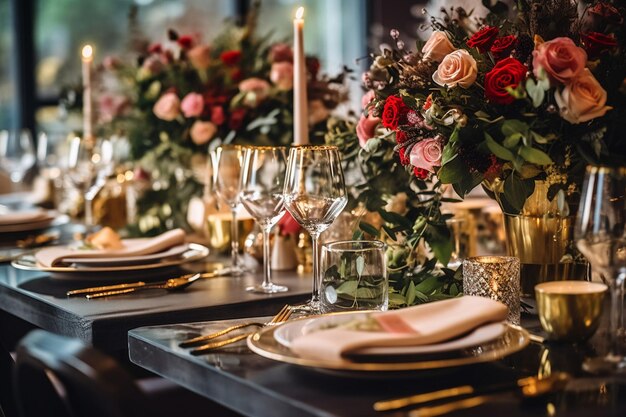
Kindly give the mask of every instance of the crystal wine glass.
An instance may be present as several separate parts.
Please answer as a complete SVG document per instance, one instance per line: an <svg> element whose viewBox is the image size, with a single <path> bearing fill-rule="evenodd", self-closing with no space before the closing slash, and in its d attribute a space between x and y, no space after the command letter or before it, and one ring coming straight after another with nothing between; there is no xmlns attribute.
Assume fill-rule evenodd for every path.
<svg viewBox="0 0 626 417"><path fill-rule="evenodd" d="M27 172L35 163L35 150L31 133L29 129L22 129L20 130L4 130L0 132L0 167L9 175L12 182L16 184L22 182Z"/></svg>
<svg viewBox="0 0 626 417"><path fill-rule="evenodd" d="M626 167L614 168L589 166L586 173L575 229L575 237L578 248L594 269L603 275L611 293L610 331L609 329L610 349L608 356L587 360L584 365L585 370L595 373L622 371L626 370L626 360L618 333L620 302L623 296L624 281L626 277Z"/></svg>
<svg viewBox="0 0 626 417"><path fill-rule="evenodd" d="M328 228L339 215L347 203L347 196L341 162L340 154L337 147L304 145L292 147L289 154L284 190L284 203L286 208L297 222L308 231L312 238L313 248L313 285L312 298L309 303L298 308L301 312L315 314L320 313L320 301L319 292L321 280L320 267L319 245L318 241L320 234Z"/></svg>
<svg viewBox="0 0 626 417"><path fill-rule="evenodd" d="M274 293L287 291L288 287L274 284L271 280L270 255L270 230L282 217L285 212L283 197L283 193L286 165L286 147L250 147L245 150L242 176L240 197L243 205L260 226L263 234L263 262L264 278L262 284L248 287L247 291L262 293Z"/></svg>
<svg viewBox="0 0 626 417"><path fill-rule="evenodd" d="M231 226L231 252L232 264L230 272L231 276L239 276L244 272L244 268L240 265L238 257L239 246L237 216L237 211L240 201L241 174L243 158L244 148L237 145L223 145L215 149L211 154L213 169L213 174L214 190L218 198L230 207L232 215Z"/></svg>

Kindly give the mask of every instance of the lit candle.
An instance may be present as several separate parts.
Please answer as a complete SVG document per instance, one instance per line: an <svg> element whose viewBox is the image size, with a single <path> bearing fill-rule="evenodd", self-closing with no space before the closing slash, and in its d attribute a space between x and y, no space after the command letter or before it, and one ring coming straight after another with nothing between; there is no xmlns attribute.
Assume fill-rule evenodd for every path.
<svg viewBox="0 0 626 417"><path fill-rule="evenodd" d="M83 91L83 134L85 138L89 138L93 136L92 95L92 82L91 71L93 59L93 49L91 45L85 45L82 49L81 55L82 59L82 69Z"/></svg>
<svg viewBox="0 0 626 417"><path fill-rule="evenodd" d="M303 36L304 22L303 16L304 12L304 7L299 7L296 12L294 22L294 81L293 85L294 99L294 144L300 145L309 143L308 130L307 72L306 67Z"/></svg>

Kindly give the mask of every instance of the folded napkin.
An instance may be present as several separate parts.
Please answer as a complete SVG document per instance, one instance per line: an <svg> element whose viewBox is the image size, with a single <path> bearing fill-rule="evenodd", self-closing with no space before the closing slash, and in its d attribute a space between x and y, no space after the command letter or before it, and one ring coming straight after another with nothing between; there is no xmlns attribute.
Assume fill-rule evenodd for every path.
<svg viewBox="0 0 626 417"><path fill-rule="evenodd" d="M185 232L181 229L174 229L153 238L127 239L123 240L124 248L112 250L85 250L60 246L43 249L37 252L35 256L38 263L45 267L52 267L62 265L64 258L90 258L127 257L154 254L184 243L185 239Z"/></svg>
<svg viewBox="0 0 626 417"><path fill-rule="evenodd" d="M43 210L30 210L28 211L11 211L7 213L0 214L0 226L10 225L14 225L26 223L30 223L47 219L49 216L47 212Z"/></svg>
<svg viewBox="0 0 626 417"><path fill-rule="evenodd" d="M299 337L292 341L290 349L303 358L329 360L339 360L353 352L366 347L417 346L438 343L455 338L487 323L506 320L508 309L504 304L490 299L472 296L465 296L457 298L435 302L388 312L373 313L372 317L383 330L379 331L359 331L340 327L324 330L315 331Z"/></svg>

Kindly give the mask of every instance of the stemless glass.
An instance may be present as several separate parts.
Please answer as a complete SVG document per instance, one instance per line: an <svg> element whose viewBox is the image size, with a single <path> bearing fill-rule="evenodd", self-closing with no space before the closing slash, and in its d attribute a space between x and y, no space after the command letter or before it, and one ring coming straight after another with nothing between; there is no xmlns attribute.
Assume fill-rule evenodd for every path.
<svg viewBox="0 0 626 417"><path fill-rule="evenodd" d="M242 204L261 227L263 235L263 262L264 278L262 284L249 287L245 290L260 293L274 293L287 291L288 287L274 284L271 280L270 256L270 230L282 217L285 212L283 197L283 192L286 167L286 147L250 147L245 150L243 160L243 171L241 177L241 187L240 196Z"/></svg>
<svg viewBox="0 0 626 417"><path fill-rule="evenodd" d="M22 129L20 130L4 130L0 132L0 167L9 175L12 182L17 184L23 180L27 172L35 163L35 150L31 133L29 129Z"/></svg>
<svg viewBox="0 0 626 417"><path fill-rule="evenodd" d="M309 303L296 308L303 314L315 314L320 312L320 303L319 290L321 281L319 247L318 239L321 233L327 229L339 215L347 203L347 195L345 186L340 154L337 147L331 146L321 146L305 145L292 147L289 154L284 190L284 203L286 208L297 222L308 231L312 238L313 248L313 283L312 298Z"/></svg>
<svg viewBox="0 0 626 417"><path fill-rule="evenodd" d="M223 145L215 149L211 154L213 166L213 175L214 189L217 197L230 207L232 215L231 226L231 251L232 265L230 271L230 275L235 276L241 275L245 269L240 265L238 255L239 248L237 216L237 211L240 201L241 174L244 148L237 145Z"/></svg>
<svg viewBox="0 0 626 417"><path fill-rule="evenodd" d="M620 307L623 294L624 281L626 277L626 167L614 168L598 166L588 166L581 196L581 201L576 221L575 236L578 249L587 259L594 270L602 274L611 292L610 328L609 332L610 350L607 356L588 360L583 364L586 370L593 373L622 371L626 370L626 360L618 333Z"/></svg>

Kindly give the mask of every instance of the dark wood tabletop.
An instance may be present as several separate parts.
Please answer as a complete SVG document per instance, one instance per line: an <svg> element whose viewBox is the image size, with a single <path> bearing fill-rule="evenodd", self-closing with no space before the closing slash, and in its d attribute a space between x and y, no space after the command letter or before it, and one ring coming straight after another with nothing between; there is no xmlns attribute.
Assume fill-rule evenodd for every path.
<svg viewBox="0 0 626 417"><path fill-rule="evenodd" d="M224 328L242 320L193 323L139 328L129 332L129 354L132 362L236 411L249 417L335 417L400 416L411 415L407 411L382 413L374 411L372 406L375 401L431 391L466 384L479 387L511 381L524 376L548 375L557 371L566 371L576 376L563 392L535 401L522 400L511 391L498 392L488 403L475 408L448 414L452 416L534 416L626 416L626 380L616 377L593 377L582 374L581 365L584 357L597 355L604 339L602 333L597 334L590 343L581 345L531 343L526 349L505 359L485 364L431 371L416 371L376 377L370 374L330 374L273 361L259 356L247 350L244 345L227 352L218 352L202 356L191 356L188 349L178 348L178 342L187 338ZM535 333L541 332L535 316L525 316L523 325Z"/></svg>

